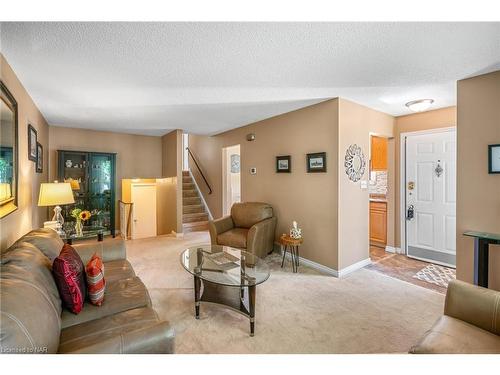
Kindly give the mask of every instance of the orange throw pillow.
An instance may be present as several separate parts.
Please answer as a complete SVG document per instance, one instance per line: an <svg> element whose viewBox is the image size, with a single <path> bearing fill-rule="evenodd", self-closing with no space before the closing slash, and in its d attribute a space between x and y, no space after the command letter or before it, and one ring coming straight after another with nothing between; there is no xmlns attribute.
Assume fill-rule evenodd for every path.
<svg viewBox="0 0 500 375"><path fill-rule="evenodd" d="M104 297L105 287L104 270L104 266L101 258L96 254L94 254L87 264L86 267L86 275L88 295L91 303L95 305L99 306L103 303Z"/></svg>

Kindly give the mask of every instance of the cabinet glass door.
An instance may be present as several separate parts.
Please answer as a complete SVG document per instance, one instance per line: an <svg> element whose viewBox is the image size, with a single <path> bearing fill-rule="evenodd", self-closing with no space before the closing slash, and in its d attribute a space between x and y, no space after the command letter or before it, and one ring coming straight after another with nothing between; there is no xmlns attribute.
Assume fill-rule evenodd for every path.
<svg viewBox="0 0 500 375"><path fill-rule="evenodd" d="M113 194L114 186L113 175L114 177L113 164L113 159L114 155L93 153L90 155L89 172L89 205L92 209L91 225L98 227L105 227L108 232L113 228L111 224L114 219L114 211L112 206L114 201Z"/></svg>

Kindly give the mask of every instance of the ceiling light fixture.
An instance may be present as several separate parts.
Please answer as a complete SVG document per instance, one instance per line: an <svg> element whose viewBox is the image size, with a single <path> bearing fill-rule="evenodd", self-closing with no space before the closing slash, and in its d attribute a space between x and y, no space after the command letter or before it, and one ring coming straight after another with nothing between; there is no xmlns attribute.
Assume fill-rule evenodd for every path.
<svg viewBox="0 0 500 375"><path fill-rule="evenodd" d="M421 100L417 100L411 101L405 104L411 111L416 112L421 112L426 110L430 108L430 107L434 101L433 99L419 99Z"/></svg>

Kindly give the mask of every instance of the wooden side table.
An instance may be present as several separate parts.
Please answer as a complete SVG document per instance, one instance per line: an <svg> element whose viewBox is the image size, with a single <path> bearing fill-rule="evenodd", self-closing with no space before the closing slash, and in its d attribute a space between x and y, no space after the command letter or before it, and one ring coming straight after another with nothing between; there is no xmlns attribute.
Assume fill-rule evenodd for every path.
<svg viewBox="0 0 500 375"><path fill-rule="evenodd" d="M303 238L297 239L292 238L288 235L284 234L280 238L280 243L283 247L283 257L281 267L283 268L285 258L287 250L288 249L291 255L292 261L292 269L295 274L298 270L299 264L299 247L303 242Z"/></svg>

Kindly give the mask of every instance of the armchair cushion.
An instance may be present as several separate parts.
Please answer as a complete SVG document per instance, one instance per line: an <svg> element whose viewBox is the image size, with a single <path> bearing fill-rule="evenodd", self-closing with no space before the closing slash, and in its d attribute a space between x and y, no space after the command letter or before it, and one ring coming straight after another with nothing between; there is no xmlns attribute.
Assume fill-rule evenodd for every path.
<svg viewBox="0 0 500 375"><path fill-rule="evenodd" d="M247 237L249 230L245 228L234 228L222 233L217 236L217 243L220 245L228 246L236 248L245 249L247 246Z"/></svg>
<svg viewBox="0 0 500 375"><path fill-rule="evenodd" d="M244 203L236 203L232 205L231 212L231 216L235 227L244 228L248 229L257 223L266 219L273 217L273 210L271 206L267 203L255 202L246 202Z"/></svg>

